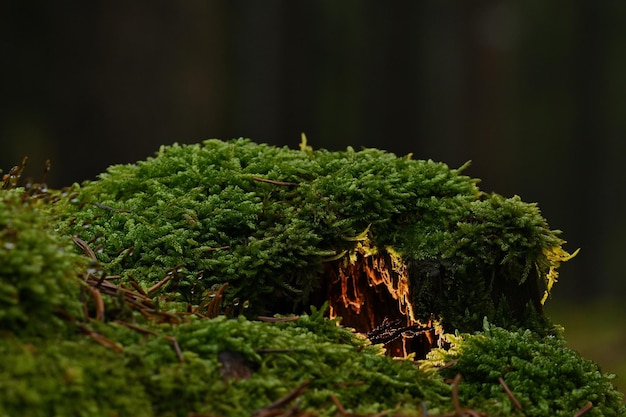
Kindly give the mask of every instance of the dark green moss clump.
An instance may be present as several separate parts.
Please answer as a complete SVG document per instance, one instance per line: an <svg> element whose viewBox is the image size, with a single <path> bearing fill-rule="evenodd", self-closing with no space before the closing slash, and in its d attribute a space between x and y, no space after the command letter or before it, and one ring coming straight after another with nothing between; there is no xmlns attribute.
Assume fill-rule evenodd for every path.
<svg viewBox="0 0 626 417"><path fill-rule="evenodd" d="M31 196L22 189L0 191L0 329L25 337L36 336L50 336L64 329L66 317L80 315L82 304L79 297L80 283L78 276L85 259L75 254L71 240L67 237L60 236L55 232L45 209L45 203Z"/></svg>
<svg viewBox="0 0 626 417"><path fill-rule="evenodd" d="M321 416L334 416L337 410L329 395L335 395L344 407L364 413L396 410L415 413L424 401L432 411L451 408L448 385L423 373L411 362L393 360L381 354L380 348L369 345L366 340L324 318L321 311L288 323L266 323L237 319L194 320L178 325L146 325L144 334L115 323L91 325L99 334L116 341L117 349L107 348L84 336L76 336L60 341L43 340L37 343L26 343L12 337L4 339L0 345L0 415L57 416L174 416L185 417L194 412L202 415L247 416L288 394L300 385L305 387L297 398L299 412L309 411ZM240 364L223 364L218 358L228 354ZM227 373L225 367L245 366L243 371ZM288 403L276 409L286 409L294 404ZM178 357L173 340L180 352Z"/></svg>
<svg viewBox="0 0 626 417"><path fill-rule="evenodd" d="M373 149L339 152L313 151L303 143L299 151L260 145L242 139L229 142L210 140L197 145L162 147L155 157L130 165L113 166L97 180L54 192L42 187L16 188L18 174L4 176L0 201L0 415L157 417L280 415L333 416L339 414L461 415L464 408L492 416L571 416L591 401L590 417L625 415L620 395L597 367L566 348L560 336L549 336L552 325L543 316L540 308L556 279L556 267L571 256L561 248L564 242L550 229L535 205L479 191L476 181L441 163L411 160ZM390 278L397 287L410 286L410 305L399 305L404 315L411 309L422 319L439 318L447 330L482 330L484 317L501 327L486 326L481 334L443 337L451 348L433 350L421 367L413 360L392 359L362 335L327 317L326 307L346 294L333 294L332 278L353 271L352 285L370 286L370 279ZM498 382L501 376L522 405L520 412ZM463 382L449 383L459 373Z"/></svg>
<svg viewBox="0 0 626 417"><path fill-rule="evenodd" d="M434 349L423 364L424 370L449 364L438 372L445 378L453 378L457 375L463 375L458 389L460 402L466 406L486 411L490 415L514 415L540 417L572 417L579 410L592 406L585 416L609 417L626 415L626 408L623 403L623 395L615 389L611 382L615 375L602 374L596 364L581 357L577 352L567 348L564 340L556 335L542 338L529 330L512 332L486 324L484 332L446 337L452 345L447 349ZM521 407L517 409L514 402L506 392L499 378L501 378Z"/></svg>
<svg viewBox="0 0 626 417"><path fill-rule="evenodd" d="M245 304L247 316L280 312L296 312L311 304L319 303L322 268L330 263L354 262L356 254L391 253L408 267L414 309L421 319L440 318L448 330L478 330L485 315L502 327L548 328L541 315L541 300L556 278L556 267L570 256L560 247L564 242L551 230L535 205L479 191L476 180L461 174L462 169L449 169L445 164L405 158L374 149L341 152L313 151L303 144L300 151L261 145L242 139L229 142L209 140L197 145L162 147L155 157L135 164L113 166L97 180L75 188L60 231L78 236L91 244L107 273L138 281L147 290L170 274L175 275L162 290L182 309L200 305L209 292L228 282L226 300L238 314Z"/></svg>

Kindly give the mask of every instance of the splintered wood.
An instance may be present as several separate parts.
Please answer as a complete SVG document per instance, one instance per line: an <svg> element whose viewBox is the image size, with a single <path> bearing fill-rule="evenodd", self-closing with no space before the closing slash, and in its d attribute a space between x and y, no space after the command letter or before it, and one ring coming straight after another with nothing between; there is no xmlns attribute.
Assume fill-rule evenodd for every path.
<svg viewBox="0 0 626 417"><path fill-rule="evenodd" d="M341 317L342 326L353 327L356 331L366 334L375 333L390 323L394 324L394 338L383 344L391 356L404 356L415 351L417 356L424 356L435 343L435 333L430 322L424 327L415 318L411 298L408 275L405 265L389 253L368 255L363 251L357 251L356 256L343 258L325 265L325 269L327 280L326 284L331 318Z"/></svg>

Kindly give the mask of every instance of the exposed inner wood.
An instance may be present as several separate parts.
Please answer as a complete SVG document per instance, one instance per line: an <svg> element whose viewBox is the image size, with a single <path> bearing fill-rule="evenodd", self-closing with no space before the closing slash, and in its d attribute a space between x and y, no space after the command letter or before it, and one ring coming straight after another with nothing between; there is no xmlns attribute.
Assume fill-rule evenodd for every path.
<svg viewBox="0 0 626 417"><path fill-rule="evenodd" d="M389 355L397 357L415 353L417 358L422 358L436 343L436 335L431 323L421 323L415 319L411 302L408 274L404 265L388 253L367 255L362 251L358 251L351 261L346 257L325 265L326 286L331 318L340 317L342 325L353 328L358 332L365 334L374 334L384 330L393 340L383 343Z"/></svg>

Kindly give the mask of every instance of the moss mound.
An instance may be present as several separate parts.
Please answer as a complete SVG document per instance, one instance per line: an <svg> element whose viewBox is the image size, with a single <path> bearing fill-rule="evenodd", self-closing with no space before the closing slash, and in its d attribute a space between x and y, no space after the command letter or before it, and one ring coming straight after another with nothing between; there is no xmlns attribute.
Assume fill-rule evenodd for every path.
<svg viewBox="0 0 626 417"><path fill-rule="evenodd" d="M541 314L542 299L556 280L556 267L570 257L561 247L564 242L547 225L535 205L480 192L476 181L433 161L415 161L376 150L336 152L280 149L241 140L226 142L212 140L196 145L163 147L155 157L136 164L112 167L97 180L56 192L41 187L17 188L14 175L4 176L0 202L0 415L157 416L239 416L389 414L442 416L463 415L579 415L593 403L588 416L626 415L620 395L597 367L566 348L561 337L549 335L553 326ZM469 333L459 336L441 336L440 342L452 344L446 350L435 349L424 362L385 357L382 346L327 317L327 304L355 300L327 295L334 285L372 284L372 277L412 288L407 300L395 300L404 311ZM384 322L393 337L422 332L416 323L395 329ZM327 276L342 277L353 271L352 281L332 284ZM483 317L510 330L483 324Z"/></svg>
<svg viewBox="0 0 626 417"><path fill-rule="evenodd" d="M512 332L486 324L484 331L471 335L448 335L447 339L452 345L447 349L434 349L423 364L423 369L442 368L438 373L445 378L453 378L457 375L462 375L462 382L457 389L461 403L486 411L490 415L524 415L538 417L570 417L577 410L588 410L587 416L624 416L626 409L622 404L623 396L610 384L615 375L603 375L596 364L583 358L576 352L566 347L565 341L556 335L542 338L529 330Z"/></svg>
<svg viewBox="0 0 626 417"><path fill-rule="evenodd" d="M197 145L162 147L155 157L135 164L113 166L97 180L75 188L67 206L61 231L87 241L108 274L119 275L126 282L133 279L153 295L160 290L173 308L186 309L201 305L207 294L226 283L225 304L238 314L247 306L246 315L298 312L310 304L319 304L320 289L324 300L323 265L355 262L357 252L365 257L378 253L393 254L399 264L406 265L412 293L410 302L418 319L427 320L434 314L450 330L472 331L481 329L483 316L503 327L546 328L541 312L542 297L556 279L558 263L569 258L556 231L551 230L535 205L479 191L476 180L461 174L462 169L449 169L445 164L405 158L374 149L341 152L311 151L304 143L299 151L257 144L241 139L228 142L209 140ZM165 279L167 285L154 287Z"/></svg>

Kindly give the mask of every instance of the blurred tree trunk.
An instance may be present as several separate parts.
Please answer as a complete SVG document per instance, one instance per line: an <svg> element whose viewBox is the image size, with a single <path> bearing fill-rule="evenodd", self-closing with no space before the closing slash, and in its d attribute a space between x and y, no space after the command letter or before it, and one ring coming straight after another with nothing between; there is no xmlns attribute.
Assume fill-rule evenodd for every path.
<svg viewBox="0 0 626 417"><path fill-rule="evenodd" d="M626 227L621 215L626 205L622 190L626 177L623 171L626 137L625 27L626 6L620 2L558 5L543 2L505 3L491 1L451 4L404 1L388 3L356 1L281 1L264 4L249 0L227 2L191 0L183 3L162 2L119 4L101 1L50 6L12 2L0 6L0 25L6 62L0 69L1 104L0 111L0 168L7 170L27 153L32 159L26 174L37 178L46 158L53 161L49 184L57 187L92 178L111 164L136 161L152 154L160 144L244 136L277 145L296 146L303 131L315 148L375 147L445 162L454 167L472 159L468 174L483 179L481 188L538 202L552 226L563 230L574 248L582 247L581 255L564 269L558 292L581 295L626 289L621 276L621 239Z"/></svg>

